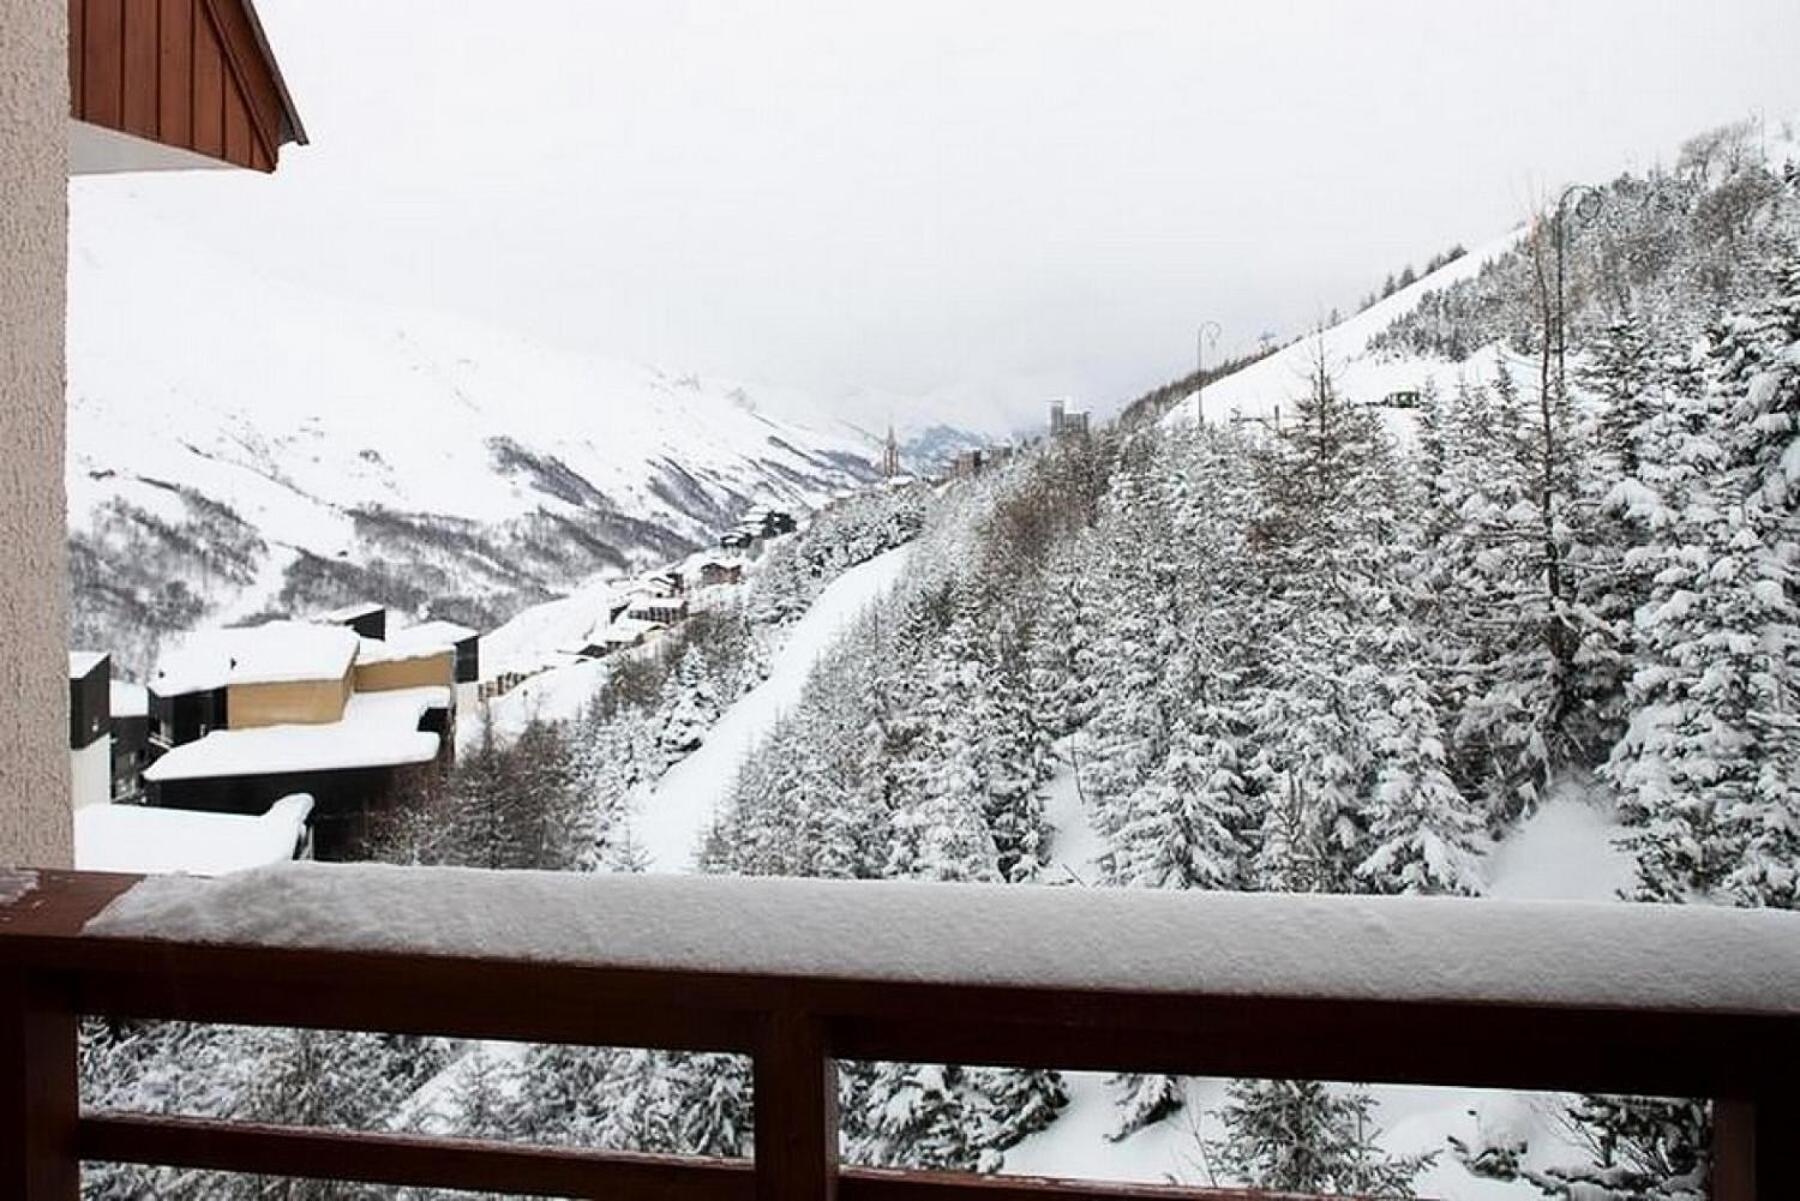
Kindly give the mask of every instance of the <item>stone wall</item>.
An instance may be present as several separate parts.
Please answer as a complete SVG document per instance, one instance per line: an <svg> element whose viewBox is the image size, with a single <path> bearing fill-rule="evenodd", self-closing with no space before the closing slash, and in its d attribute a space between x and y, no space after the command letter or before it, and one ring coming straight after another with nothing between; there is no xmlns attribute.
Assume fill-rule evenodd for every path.
<svg viewBox="0 0 1800 1201"><path fill-rule="evenodd" d="M64 336L67 192L68 57L66 0L0 0L0 863L57 867L72 865L72 820L68 718L64 456Z"/></svg>

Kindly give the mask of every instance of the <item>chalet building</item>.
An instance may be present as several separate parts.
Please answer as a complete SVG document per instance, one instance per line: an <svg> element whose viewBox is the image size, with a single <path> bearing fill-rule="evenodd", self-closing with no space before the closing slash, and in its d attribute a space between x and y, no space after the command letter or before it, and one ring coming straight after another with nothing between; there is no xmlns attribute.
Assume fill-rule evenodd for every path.
<svg viewBox="0 0 1800 1201"><path fill-rule="evenodd" d="M218 720L192 738L185 729L165 733L170 748L142 773L150 805L255 817L292 794L312 797L310 816L321 857L332 857L362 830L368 815L442 767L453 753L458 643L475 639L475 632L446 624L401 631L388 641L361 637L349 626L280 621L254 627L203 632L182 640L159 663L150 688L158 703L173 712L205 701Z"/></svg>
<svg viewBox="0 0 1800 1201"><path fill-rule="evenodd" d="M69 742L71 758L71 794L76 810L137 798L142 789L141 773L150 755L150 718L147 692L143 687L111 679L110 656L95 652L76 652L69 654Z"/></svg>
<svg viewBox="0 0 1800 1201"><path fill-rule="evenodd" d="M106 654L91 652L73 652L68 655L68 727L72 796L76 809L109 802L112 795L112 750L110 704L110 659Z"/></svg>
<svg viewBox="0 0 1800 1201"><path fill-rule="evenodd" d="M570 652L580 658L598 659L645 644L666 628L669 623L652 620L630 613L621 614L595 626L578 647L572 648ZM685 613L686 601L666 601L658 604L679 604Z"/></svg>
<svg viewBox="0 0 1800 1201"><path fill-rule="evenodd" d="M793 533L798 529L798 522L792 513L764 505L757 505L748 510L736 526L720 538L721 549L756 554L767 539Z"/></svg>
<svg viewBox="0 0 1800 1201"><path fill-rule="evenodd" d="M141 775L151 760L151 725L149 692L144 686L114 679L110 687L110 712L112 743L111 798L114 803L137 801L143 790Z"/></svg>
<svg viewBox="0 0 1800 1201"><path fill-rule="evenodd" d="M403 648L426 646L449 646L453 652L453 683L459 685L474 685L480 680L481 667L479 631L447 620L432 620L397 632L387 640L391 646Z"/></svg>
<svg viewBox="0 0 1800 1201"><path fill-rule="evenodd" d="M180 746L219 730L238 730L285 724L327 724L340 721L353 689L353 672L361 640L350 628L279 620L260 626L199 632L183 638L160 660L149 684L160 734L169 746Z"/></svg>
<svg viewBox="0 0 1800 1201"><path fill-rule="evenodd" d="M398 796L425 785L440 766L452 739L434 729L451 706L448 688L416 688L352 695L340 721L331 724L287 725L221 730L166 753L144 772L149 803L163 807L252 816L268 812L275 803L294 794L308 794L314 801L312 820L317 850L321 859L337 856L366 830L367 819Z"/></svg>
<svg viewBox="0 0 1800 1201"><path fill-rule="evenodd" d="M651 575L646 581L647 589L657 595L665 597L675 597L683 595L686 591L686 580L683 572L678 569L668 569Z"/></svg>
<svg viewBox="0 0 1800 1201"><path fill-rule="evenodd" d="M354 693L362 694L425 687L454 688L456 674L455 651L451 645L428 642L400 643L363 638L360 643L352 675Z"/></svg>
<svg viewBox="0 0 1800 1201"><path fill-rule="evenodd" d="M746 515L744 523L755 526L763 537L768 538L794 533L797 528L797 520L790 512L765 506L753 507Z"/></svg>
<svg viewBox="0 0 1800 1201"><path fill-rule="evenodd" d="M649 594L638 594L626 612L625 620L659 626L672 626L686 620L689 615L689 605L686 597L661 597Z"/></svg>
<svg viewBox="0 0 1800 1201"><path fill-rule="evenodd" d="M611 653L643 645L666 628L666 623L645 618L626 615L611 623L600 635L599 641L604 653Z"/></svg>
<svg viewBox="0 0 1800 1201"><path fill-rule="evenodd" d="M387 636L387 611L385 607L371 602L346 606L322 615L319 620L326 624L346 626L365 639L385 640Z"/></svg>
<svg viewBox="0 0 1800 1201"><path fill-rule="evenodd" d="M745 567L744 561L740 558L709 558L700 563L699 572L700 583L704 586L737 585L742 583Z"/></svg>

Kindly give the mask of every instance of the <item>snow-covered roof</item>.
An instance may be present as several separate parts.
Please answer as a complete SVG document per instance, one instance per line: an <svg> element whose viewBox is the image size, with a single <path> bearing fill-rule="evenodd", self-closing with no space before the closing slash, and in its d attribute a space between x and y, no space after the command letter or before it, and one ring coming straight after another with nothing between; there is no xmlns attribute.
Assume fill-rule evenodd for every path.
<svg viewBox="0 0 1800 1201"><path fill-rule="evenodd" d="M127 681L115 679L110 682L110 713L114 718L147 716L149 712L149 693L144 686Z"/></svg>
<svg viewBox="0 0 1800 1201"><path fill-rule="evenodd" d="M171 877L139 883L88 925L87 933L224 943L490 956L604 966L861 980L1225 995L1675 1009L1800 1014L1800 913L1713 907L1044 887L715 877L703 875L590 875L339 864L285 864L208 883Z"/></svg>
<svg viewBox="0 0 1800 1201"><path fill-rule="evenodd" d="M247 816L135 805L99 804L80 807L74 816L75 864L78 870L150 874L179 873L211 877L291 860L314 801L310 796L299 794L278 800L263 816Z"/></svg>
<svg viewBox="0 0 1800 1201"><path fill-rule="evenodd" d="M348 627L291 621L276 621L257 626L198 631L179 638L161 657L149 685L158 695L176 695L234 684L276 683L341 678L350 668L358 650L359 636Z"/></svg>
<svg viewBox="0 0 1800 1201"><path fill-rule="evenodd" d="M590 637L589 641L610 645L630 645L665 627L663 623L626 615L596 630Z"/></svg>
<svg viewBox="0 0 1800 1201"><path fill-rule="evenodd" d="M427 762L439 753L439 735L417 729L427 711L451 707L451 690L441 685L351 695L340 722L308 725L284 725L214 732L168 751L142 774L150 782L388 767Z"/></svg>
<svg viewBox="0 0 1800 1201"><path fill-rule="evenodd" d="M85 679L103 661L107 659L107 654L103 652L74 651L68 654L69 673L70 679Z"/></svg>
<svg viewBox="0 0 1800 1201"><path fill-rule="evenodd" d="M327 623L342 624L383 611L385 607L379 603L363 602L344 606L321 615L319 620Z"/></svg>
<svg viewBox="0 0 1800 1201"><path fill-rule="evenodd" d="M356 662L361 665L426 659L453 654L454 646L449 642L434 642L426 640L381 640L365 638L360 640Z"/></svg>
<svg viewBox="0 0 1800 1201"><path fill-rule="evenodd" d="M433 620L390 633L387 641L390 645L406 647L425 645L454 645L479 636L479 632L472 628L445 620Z"/></svg>

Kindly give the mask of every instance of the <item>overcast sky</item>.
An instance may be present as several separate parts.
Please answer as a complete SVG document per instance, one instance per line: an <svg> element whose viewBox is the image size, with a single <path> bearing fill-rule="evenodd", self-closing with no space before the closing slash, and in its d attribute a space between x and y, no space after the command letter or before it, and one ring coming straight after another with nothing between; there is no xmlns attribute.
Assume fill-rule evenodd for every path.
<svg viewBox="0 0 1800 1201"><path fill-rule="evenodd" d="M184 175L131 183L150 205L262 269L398 302L451 307L561 341L674 369L783 382L832 393L851 387L1028 404L1061 391L1106 408L1187 368L1198 320L1220 321L1228 348L1249 345L1265 328L1287 334L1454 241L1474 244L1506 230L1552 187L1670 158L1685 136L1760 111L1773 124L1800 113L1800 4L1792 0L1520 0L1385 2L950 0L687 3L679 0L258 0L314 145L288 151L278 176Z"/></svg>

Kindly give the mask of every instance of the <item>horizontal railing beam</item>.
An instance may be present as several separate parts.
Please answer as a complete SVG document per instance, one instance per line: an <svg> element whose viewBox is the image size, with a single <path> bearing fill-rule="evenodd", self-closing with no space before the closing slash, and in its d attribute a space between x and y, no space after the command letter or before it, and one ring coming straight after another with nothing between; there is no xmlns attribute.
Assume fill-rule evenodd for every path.
<svg viewBox="0 0 1800 1201"><path fill-rule="evenodd" d="M79 1145L81 1159L256 1175L315 1178L380 1185L510 1192L515 1195L567 1197L630 1197L637 1201L754 1201L753 1162L710 1160L496 1143L395 1134L297 1128L168 1116L100 1114L81 1119ZM866 1168L846 1167L837 1172L837 1196L843 1201L1128 1201L1309 1201L1291 1194Z"/></svg>
<svg viewBox="0 0 1800 1201"><path fill-rule="evenodd" d="M320 1130L160 1116L98 1115L80 1119L79 1150L82 1159L258 1175L325 1179L382 1185L456 1189L551 1197L629 1197L646 1201L752 1201L755 1192L749 1163L489 1143L398 1134Z"/></svg>
<svg viewBox="0 0 1800 1201"><path fill-rule="evenodd" d="M1292 1194L1170 1186L1111 1184L1024 1177L987 1176L848 1167L841 1175L839 1190L841 1201L1284 1201L1321 1201ZM1334 1195L1330 1201L1359 1201L1353 1197Z"/></svg>
<svg viewBox="0 0 1800 1201"><path fill-rule="evenodd" d="M1698 1096L1772 1092L1800 1075L1796 1019L1779 1016L1477 1003L1042 991L984 986L789 979L286 948L239 948L95 940L46 957L46 967L71 980L78 1011L96 1016L382 1031L405 1034L752 1054L763 1015L783 1007L802 1009L823 1022L836 1057L1237 1077L1338 1079L1356 1082Z"/></svg>

